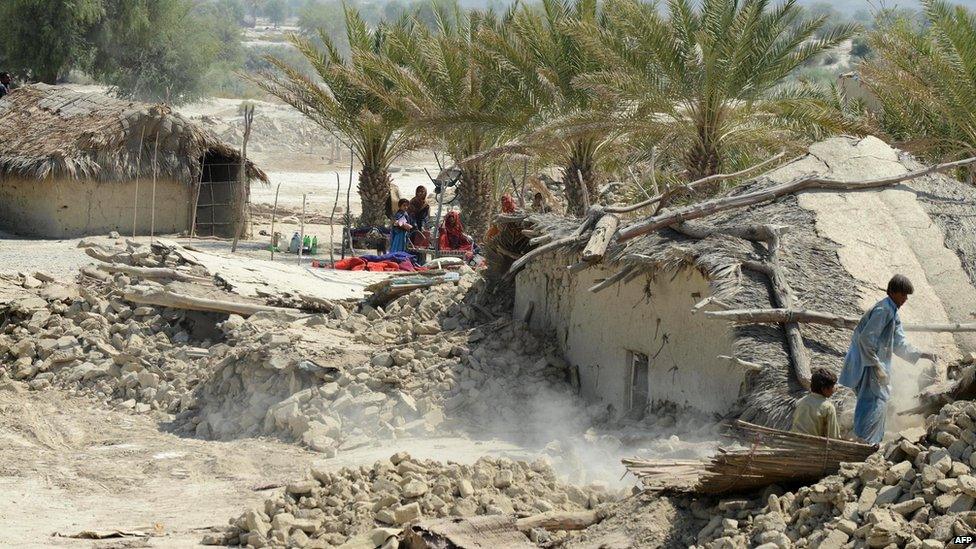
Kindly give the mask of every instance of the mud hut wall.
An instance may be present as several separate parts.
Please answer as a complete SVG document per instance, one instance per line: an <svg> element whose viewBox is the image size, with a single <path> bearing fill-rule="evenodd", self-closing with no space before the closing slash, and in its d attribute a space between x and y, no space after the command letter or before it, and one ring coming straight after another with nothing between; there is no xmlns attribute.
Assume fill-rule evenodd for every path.
<svg viewBox="0 0 976 549"><path fill-rule="evenodd" d="M587 289L616 271L595 266L577 275L570 275L565 268L573 258L555 256L551 259L535 262L517 276L515 315L522 316L530 304L534 303L530 324L533 329L554 334L566 359L579 369L581 393L588 401L611 404L618 413L629 412L632 390L632 362L635 352L648 357L648 397L651 404L668 402L710 413L727 413L739 397L745 372L716 357L732 354L733 335L726 325L691 313L692 306L710 293L708 281L697 269L683 269L676 273L662 273L654 277L643 275L595 294Z"/></svg>
<svg viewBox="0 0 976 549"><path fill-rule="evenodd" d="M0 229L17 234L47 238L70 238L116 231L125 234L132 234L137 185L136 180L112 181L79 180L64 178L55 178L44 180L11 177L0 180ZM155 194L155 234L170 234L185 231L189 227L192 187L168 178L157 180ZM149 235L152 217L153 185L151 179L140 179L138 183L138 212L136 216L136 233Z"/></svg>

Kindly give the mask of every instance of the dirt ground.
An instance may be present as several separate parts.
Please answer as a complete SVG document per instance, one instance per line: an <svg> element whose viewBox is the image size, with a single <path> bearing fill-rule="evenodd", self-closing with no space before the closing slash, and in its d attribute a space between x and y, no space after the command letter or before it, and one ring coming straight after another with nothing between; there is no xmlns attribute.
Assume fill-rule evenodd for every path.
<svg viewBox="0 0 976 549"><path fill-rule="evenodd" d="M118 541L94 541L55 537L90 530L140 530L155 534L147 540L150 547L196 547L207 528L220 525L246 507L260 504L272 491L254 489L262 486L279 485L305 477L309 467L316 463L336 469L353 464L369 463L402 450L426 459L449 459L469 463L484 455L525 456L512 445L446 438L362 448L323 462L321 454L302 449L295 444L265 439L244 439L227 442L181 438L166 432L150 416L105 409L85 398L71 396L60 390L23 393L0 391L0 412L5 420L0 425L0 545L6 547L121 547Z"/></svg>

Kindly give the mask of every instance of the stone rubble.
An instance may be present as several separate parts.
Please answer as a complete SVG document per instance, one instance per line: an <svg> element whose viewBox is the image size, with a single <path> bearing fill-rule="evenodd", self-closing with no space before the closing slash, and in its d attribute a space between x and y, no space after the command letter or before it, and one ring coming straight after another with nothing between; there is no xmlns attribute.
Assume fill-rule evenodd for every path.
<svg viewBox="0 0 976 549"><path fill-rule="evenodd" d="M886 443L864 463L847 464L836 474L791 493L770 487L759 500L725 500L712 509L712 517L698 535L698 545L709 549L751 547L767 549L797 547L833 548L872 547L942 548L956 535L969 535L976 530L976 474L976 401L958 401L947 405L926 419L926 429L914 429L902 433L898 440Z"/></svg>
<svg viewBox="0 0 976 549"><path fill-rule="evenodd" d="M144 412L177 413L192 407L192 389L204 374L199 361L222 346L199 334L214 321L215 316L153 307L135 306L121 300L118 295L130 282L127 276L107 277L107 282L88 285L69 284L51 279L39 283L40 273L20 276L20 285L37 293L14 301L1 312L5 321L0 328L0 378L7 378L5 383L25 383L31 390L40 390L53 386L64 388L73 394L89 394L106 403Z"/></svg>
<svg viewBox="0 0 976 549"><path fill-rule="evenodd" d="M552 511L575 511L595 508L614 499L615 495L601 484L582 487L565 485L559 482L551 465L543 458L530 463L502 458L482 458L471 465L415 459L403 451L371 465L332 471L313 468L310 479L289 484L285 490L266 500L262 508L249 509L231 522L227 531L205 537L204 544L239 544L251 547L333 547L359 539L378 547L407 524L430 518L495 514L527 516Z"/></svg>
<svg viewBox="0 0 976 549"><path fill-rule="evenodd" d="M153 413L183 435L225 440L243 436L272 435L294 440L329 457L341 451L398 438L437 435L535 436L539 426L528 424L541 400L556 407L588 442L598 440L616 448L619 442L583 432L607 410L579 405L570 382L570 370L551 344L536 337L520 322L500 318L485 325L485 312L466 301L483 280L466 267L456 283L443 284L396 299L383 308L364 307L359 313L338 303L329 314L258 313L246 319L236 315L205 314L126 303L120 296L133 281L126 276L89 272L70 285L40 274L24 275L16 282L39 295L18 300L6 309L6 321L0 329L0 375L36 391L55 385L76 394L88 394L109 405ZM139 267L187 267L163 246L121 245L109 252L122 262ZM560 433L552 433L549 451L557 465L579 467L581 459Z"/></svg>

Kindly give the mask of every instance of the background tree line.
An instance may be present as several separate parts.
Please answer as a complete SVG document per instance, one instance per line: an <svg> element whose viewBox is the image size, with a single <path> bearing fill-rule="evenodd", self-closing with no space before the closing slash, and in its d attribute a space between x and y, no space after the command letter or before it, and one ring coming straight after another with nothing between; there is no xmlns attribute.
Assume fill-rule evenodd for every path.
<svg viewBox="0 0 976 549"><path fill-rule="evenodd" d="M259 90L293 105L352 148L362 165L359 181L364 223L381 223L390 184L390 166L405 152L422 148L440 150L464 170L461 201L469 225L479 233L494 214L500 187L510 184L512 158L557 168L564 184L570 213L579 214L598 199L597 189L608 180L628 180L634 200L670 187L672 201L696 200L722 189L717 185L691 192L680 190L688 181L745 168L782 150L799 151L813 140L837 133L877 133L933 162L973 154L976 132L976 19L970 11L940 0L923 0L921 10L839 13L831 3L802 7L794 0L671 0L663 4L633 0L550 0L468 9L451 0L394 0L355 7L332 0L6 0L0 7L9 32L0 46L0 65L26 79L53 83L78 70L130 97L179 103L214 93L251 97ZM810 76L824 66L856 68L877 108L844 98L833 85L835 74ZM257 23L288 27L279 44L244 44L244 34ZM855 64L838 64L831 58L849 54Z"/></svg>

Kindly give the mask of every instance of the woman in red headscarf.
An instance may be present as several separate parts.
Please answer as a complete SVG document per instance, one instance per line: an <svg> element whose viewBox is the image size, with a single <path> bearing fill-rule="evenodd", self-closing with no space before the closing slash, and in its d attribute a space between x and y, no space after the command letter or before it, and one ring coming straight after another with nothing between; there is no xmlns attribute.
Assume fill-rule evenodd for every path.
<svg viewBox="0 0 976 549"><path fill-rule="evenodd" d="M464 234L464 228L458 212L453 210L448 212L443 223L439 229L439 249L444 250L473 251L473 246L472 241L468 236Z"/></svg>
<svg viewBox="0 0 976 549"><path fill-rule="evenodd" d="M516 210L516 204L510 194L506 193L501 198L501 207L502 213L514 213ZM500 233L500 229L496 224L492 224L486 232L484 239L486 242L492 239Z"/></svg>

